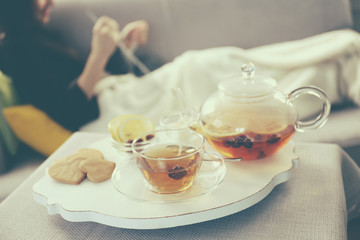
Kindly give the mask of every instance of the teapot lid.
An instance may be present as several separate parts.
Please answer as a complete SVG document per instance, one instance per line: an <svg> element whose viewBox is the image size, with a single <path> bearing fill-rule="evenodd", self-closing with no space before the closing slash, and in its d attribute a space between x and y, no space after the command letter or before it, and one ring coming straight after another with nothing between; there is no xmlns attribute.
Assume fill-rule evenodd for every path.
<svg viewBox="0 0 360 240"><path fill-rule="evenodd" d="M276 86L276 81L269 77L265 77L255 74L255 65L252 63L244 63L241 68L242 73L242 77L233 78L220 82L219 87L220 91L225 95L232 97L259 97L267 95L272 92Z"/></svg>

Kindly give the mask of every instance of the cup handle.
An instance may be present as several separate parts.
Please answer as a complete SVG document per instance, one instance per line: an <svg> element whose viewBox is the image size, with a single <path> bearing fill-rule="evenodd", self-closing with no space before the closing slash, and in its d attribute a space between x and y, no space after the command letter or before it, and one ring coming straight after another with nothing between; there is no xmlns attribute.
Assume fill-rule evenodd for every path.
<svg viewBox="0 0 360 240"><path fill-rule="evenodd" d="M206 152L205 150L203 157L203 162L207 164L202 164L201 169L201 176L197 176L202 178L206 178L208 180L205 182L209 182L217 183L214 185L217 185L222 182L225 176L226 172L226 166L223 158L220 154L212 152Z"/></svg>
<svg viewBox="0 0 360 240"><path fill-rule="evenodd" d="M214 152L209 152L205 151L204 154L203 160L201 161L220 161L218 162L222 163L224 162L224 158L219 154Z"/></svg>
<svg viewBox="0 0 360 240"><path fill-rule="evenodd" d="M320 88L312 86L308 87L303 87L296 89L289 94L288 97L289 102L291 102L298 98L300 96L304 94L309 94L319 98L323 104L321 113L313 119L307 121L303 121L297 120L295 124L295 128L298 132L302 132L319 128L325 124L327 120L330 113L331 105L331 104L327 96Z"/></svg>

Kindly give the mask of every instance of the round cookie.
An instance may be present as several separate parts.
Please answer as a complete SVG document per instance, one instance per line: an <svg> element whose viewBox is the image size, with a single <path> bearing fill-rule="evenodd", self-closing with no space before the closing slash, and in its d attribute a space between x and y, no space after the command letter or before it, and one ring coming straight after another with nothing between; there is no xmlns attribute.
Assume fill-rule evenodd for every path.
<svg viewBox="0 0 360 240"><path fill-rule="evenodd" d="M93 159L88 159L80 162L79 167L81 171L87 174L87 178L91 181L96 183L105 181L109 179L110 179L115 168L115 163L110 161Z"/></svg>
<svg viewBox="0 0 360 240"><path fill-rule="evenodd" d="M63 158L57 160L53 162L48 171L49 176L58 181L64 183L72 184L76 185L81 183L85 177L87 175L79 169L79 163L80 159L73 155L70 155L70 156Z"/></svg>

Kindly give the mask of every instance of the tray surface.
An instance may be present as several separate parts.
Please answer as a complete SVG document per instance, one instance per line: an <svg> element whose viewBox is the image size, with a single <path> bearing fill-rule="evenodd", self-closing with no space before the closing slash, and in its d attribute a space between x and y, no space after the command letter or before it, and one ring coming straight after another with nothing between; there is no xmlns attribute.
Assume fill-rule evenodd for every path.
<svg viewBox="0 0 360 240"><path fill-rule="evenodd" d="M86 178L80 185L72 185L56 182L45 172L45 176L33 185L33 196L36 201L47 207L49 214L60 214L64 219L74 222L92 221L111 226L132 229L151 229L166 228L202 222L226 216L243 210L257 203L266 197L273 189L277 185L290 179L292 171L297 165L298 158L294 153L295 145L291 140L285 147L271 157L256 161L226 162L226 174L221 184L214 190L209 193L186 200L173 202L157 202L136 200L118 192L113 185L111 180L101 183L93 183ZM109 138L105 138L88 146L100 150L104 155L105 159L119 163L128 159L130 155L120 153L112 147Z"/></svg>

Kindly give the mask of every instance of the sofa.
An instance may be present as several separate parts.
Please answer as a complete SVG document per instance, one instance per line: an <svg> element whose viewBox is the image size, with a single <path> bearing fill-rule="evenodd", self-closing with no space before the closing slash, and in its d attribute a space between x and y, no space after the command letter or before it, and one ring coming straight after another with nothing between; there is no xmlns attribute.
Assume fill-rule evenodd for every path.
<svg viewBox="0 0 360 240"><path fill-rule="evenodd" d="M82 57L86 58L90 50L91 31L93 23L89 17L89 11L98 16L107 15L116 19L122 27L129 22L140 19L144 19L149 23L150 29L149 41L147 45L139 48L135 54L152 70L158 68L188 50L203 49L224 46L233 46L245 49L275 43L300 39L338 29L353 28L353 23L350 4L349 0L277 0L273 1L261 0L149 0L57 0L49 27L61 33L69 44L78 50ZM343 148L360 164L360 108L351 103L347 103L333 108L328 121L322 128L312 132L308 132L294 135L296 141L335 143ZM17 155L9 156L3 143L0 147L0 168L3 167L0 177L0 186L11 186L0 190L0 200L30 174L46 157L25 144L21 143ZM6 168L7 157L16 163ZM0 108L5 106L0 103Z"/></svg>

